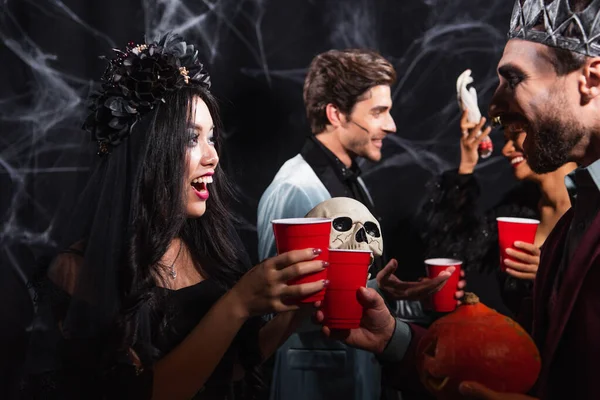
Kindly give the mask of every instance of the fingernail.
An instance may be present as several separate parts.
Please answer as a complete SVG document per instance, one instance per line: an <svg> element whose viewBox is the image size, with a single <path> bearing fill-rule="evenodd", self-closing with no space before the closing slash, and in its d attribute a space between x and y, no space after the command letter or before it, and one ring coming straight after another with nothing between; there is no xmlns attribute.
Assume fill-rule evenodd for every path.
<svg viewBox="0 0 600 400"><path fill-rule="evenodd" d="M323 280L323 286L326 287L329 285L330 281L328 280Z"/></svg>
<svg viewBox="0 0 600 400"><path fill-rule="evenodd" d="M329 266L329 262L325 261L322 261L322 264L323 268L327 268Z"/></svg>
<svg viewBox="0 0 600 400"><path fill-rule="evenodd" d="M318 255L322 253L322 250L317 248L315 248L314 250L313 248L313 253L314 255Z"/></svg>
<svg viewBox="0 0 600 400"><path fill-rule="evenodd" d="M519 246L523 243L520 241L515 241L514 244L515 246Z"/></svg>
<svg viewBox="0 0 600 400"><path fill-rule="evenodd" d="M509 248L507 248L506 251L506 253L510 255L514 253L514 250L513 250Z"/></svg>
<svg viewBox="0 0 600 400"><path fill-rule="evenodd" d="M505 265L509 265L509 261L511 260L508 259L504 259L504 263Z"/></svg>

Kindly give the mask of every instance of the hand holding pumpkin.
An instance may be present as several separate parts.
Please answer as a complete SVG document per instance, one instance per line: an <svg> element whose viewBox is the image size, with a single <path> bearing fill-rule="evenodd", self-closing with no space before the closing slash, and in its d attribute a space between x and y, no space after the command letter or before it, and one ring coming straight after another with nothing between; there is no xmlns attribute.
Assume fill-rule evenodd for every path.
<svg viewBox="0 0 600 400"><path fill-rule="evenodd" d="M534 245L529 243L518 241L514 243L514 247L523 251L518 251L510 248L506 249L506 254L515 260L505 259L505 263L507 267L506 272L513 277L520 279L535 280L536 274L539 266L540 258L540 249Z"/></svg>
<svg viewBox="0 0 600 400"><path fill-rule="evenodd" d="M456 267L449 267L433 279L427 278L423 278L418 281L401 281L394 273L398 266L398 262L393 258L376 276L376 280L380 289L382 289L392 300L421 300L440 290L454 271ZM464 278L464 271L461 270L461 279L458 285L458 290L455 295L458 301L464 294L462 290L466 285Z"/></svg>
<svg viewBox="0 0 600 400"><path fill-rule="evenodd" d="M539 352L533 340L521 326L511 319L487 307L472 293L466 293L465 302L454 311L435 321L421 338L417 350L417 368L422 384L439 400L462 400L466 398L493 400L532 400L532 398L518 393L526 393L532 388L542 367Z"/></svg>
<svg viewBox="0 0 600 400"><path fill-rule="evenodd" d="M395 328L395 320L389 311L382 297L373 289L361 287L357 292L357 298L359 302L363 307L363 314L359 328L348 330L336 330L332 331L329 327L323 325L322 332L328 337L345 342L347 345L378 354L382 352L392 336ZM324 319L324 315L322 311L317 311L315 318L318 323L322 323Z"/></svg>
<svg viewBox="0 0 600 400"><path fill-rule="evenodd" d="M538 399L526 395L514 393L505 393L494 391L483 385L476 382L462 382L459 387L460 393L469 399L490 400L536 400Z"/></svg>

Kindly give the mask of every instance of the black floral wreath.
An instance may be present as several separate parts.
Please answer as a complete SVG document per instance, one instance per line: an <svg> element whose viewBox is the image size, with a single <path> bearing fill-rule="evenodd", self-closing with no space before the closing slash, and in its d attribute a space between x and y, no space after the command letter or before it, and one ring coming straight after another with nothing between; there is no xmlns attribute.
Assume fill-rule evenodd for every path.
<svg viewBox="0 0 600 400"><path fill-rule="evenodd" d="M188 85L202 86L209 90L211 84L209 75L198 58L198 52L193 45L189 45L177 34L167 33L157 42L136 45L131 41L124 51L115 48L116 58L110 60L102 78L102 91L91 96L90 114L82 127L91 134L93 140L99 144L99 155L105 155L127 138L136 122L159 103L164 102L167 94Z"/></svg>

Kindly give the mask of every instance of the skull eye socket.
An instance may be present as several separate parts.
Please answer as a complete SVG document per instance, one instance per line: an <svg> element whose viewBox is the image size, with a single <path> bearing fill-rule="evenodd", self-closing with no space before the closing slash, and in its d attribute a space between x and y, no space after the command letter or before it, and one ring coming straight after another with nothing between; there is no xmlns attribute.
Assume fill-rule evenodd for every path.
<svg viewBox="0 0 600 400"><path fill-rule="evenodd" d="M365 221L364 227L367 233L371 236L376 237L380 237L381 234L380 233L379 229L375 223L368 221L366 223Z"/></svg>
<svg viewBox="0 0 600 400"><path fill-rule="evenodd" d="M338 217L333 220L332 224L333 228L337 231L343 232L348 231L352 228L353 223L351 218L347 217Z"/></svg>

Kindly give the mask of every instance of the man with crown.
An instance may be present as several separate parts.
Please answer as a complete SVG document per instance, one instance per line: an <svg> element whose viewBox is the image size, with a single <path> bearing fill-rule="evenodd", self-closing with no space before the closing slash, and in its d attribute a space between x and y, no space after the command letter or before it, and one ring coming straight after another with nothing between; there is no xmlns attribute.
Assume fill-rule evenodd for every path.
<svg viewBox="0 0 600 400"><path fill-rule="evenodd" d="M539 348L542 360L542 369L535 387L528 395L495 392L476 382L462 382L460 389L465 398L490 400L563 399L591 400L600 398L600 389L595 374L600 356L600 289L600 140L600 0L517 0L512 14L507 44L498 66L499 84L490 106L490 116L510 130L511 125L525 126L528 133L524 146L531 168L537 173L552 172L569 160L580 165L570 177L576 185L572 208L560 220L543 246L532 302L525 314L531 315L531 321L522 321L524 326L532 326L531 334ZM398 385L409 385L418 382L414 366L416 345L423 332L420 328L394 319L386 310L382 299L371 289L361 289L357 295L367 310L359 328L346 333L343 340L348 344L378 353L380 359L387 360Z"/></svg>

